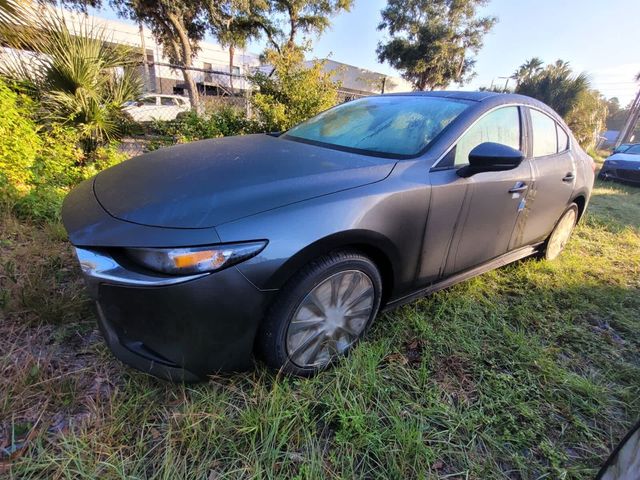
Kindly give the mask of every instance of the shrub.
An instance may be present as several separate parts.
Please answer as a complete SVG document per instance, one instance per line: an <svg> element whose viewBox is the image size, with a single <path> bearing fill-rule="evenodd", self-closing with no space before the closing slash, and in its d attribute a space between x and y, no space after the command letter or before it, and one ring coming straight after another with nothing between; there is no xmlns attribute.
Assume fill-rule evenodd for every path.
<svg viewBox="0 0 640 480"><path fill-rule="evenodd" d="M176 121L155 121L152 125L152 133L164 137L172 137L152 145L151 150L167 144L182 143L204 139L246 134L258 132L261 128L257 122L247 119L243 111L239 108L228 106L221 106L202 115L198 115L195 111L191 111L181 116Z"/></svg>
<svg viewBox="0 0 640 480"><path fill-rule="evenodd" d="M83 155L77 146L79 139L76 130L56 124L41 132L41 147L31 168L32 174L31 186L36 187L48 187L52 188L73 186L82 180L82 171Z"/></svg>
<svg viewBox="0 0 640 480"><path fill-rule="evenodd" d="M30 179L26 190L15 199L14 210L19 217L37 220L57 220L64 197L71 187L75 185L83 179L82 153L78 147L78 135L75 130L55 124L49 129L41 131L40 142L40 147L29 170Z"/></svg>
<svg viewBox="0 0 640 480"><path fill-rule="evenodd" d="M13 208L18 217L35 221L59 221L63 201L68 192L78 183L95 175L101 171L126 159L126 155L118 151L117 144L111 144L107 147L99 147L92 155L92 162L82 163L83 153L77 146L78 133L74 130L57 125L43 135L43 147L39 153L32 167L32 180L28 191L16 199Z"/></svg>
<svg viewBox="0 0 640 480"><path fill-rule="evenodd" d="M252 82L259 88L259 92L254 94L251 101L264 130L271 131L283 131L335 105L338 100L337 90L339 85L332 80L332 74L324 71L324 63L320 61L314 61L310 67L303 62L303 51L298 48L285 48L282 53L269 52L266 57L274 69L272 75L258 73L252 78Z"/></svg>
<svg viewBox="0 0 640 480"><path fill-rule="evenodd" d="M28 98L15 92L0 79L0 106L2 113L0 117L0 203L3 209L12 209L20 217L39 221L58 220L63 199L70 189L81 181L94 175L99 171L123 160L127 156L117 151L117 145L112 144L108 147L100 147L87 158L78 146L80 142L80 133L75 129L54 123L40 129L31 117L33 111L37 110L37 104Z"/></svg>
<svg viewBox="0 0 640 480"><path fill-rule="evenodd" d="M0 139L0 188L5 196L13 190L24 191L28 189L28 185L31 180L31 169L41 145L36 126L31 117L32 102L26 97L17 94L9 88L5 83L0 80Z"/></svg>

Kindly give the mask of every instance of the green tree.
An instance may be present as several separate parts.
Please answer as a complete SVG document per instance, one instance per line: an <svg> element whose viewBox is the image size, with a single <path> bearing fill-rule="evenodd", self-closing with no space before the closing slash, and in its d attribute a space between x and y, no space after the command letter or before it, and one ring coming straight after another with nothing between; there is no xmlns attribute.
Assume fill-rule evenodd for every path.
<svg viewBox="0 0 640 480"><path fill-rule="evenodd" d="M310 67L304 64L303 50L295 47L286 47L278 52L272 51L267 54L267 59L274 68L274 75L259 73L253 77L252 81L259 87L259 91L252 96L252 103L258 119L266 131L282 131L329 108L337 103L337 84L332 81L331 74L324 71L324 63L319 61L314 62Z"/></svg>
<svg viewBox="0 0 640 480"><path fill-rule="evenodd" d="M579 143L586 149L590 149L595 147L602 132L606 129L607 109L607 103L598 91L589 89L580 93L576 102L573 107L566 116L565 119Z"/></svg>
<svg viewBox="0 0 640 480"><path fill-rule="evenodd" d="M297 45L298 35L321 34L330 26L330 17L342 11L349 11L353 4L353 0L268 0L268 11L261 17L260 26L268 41L268 48L288 55L292 48Z"/></svg>
<svg viewBox="0 0 640 480"><path fill-rule="evenodd" d="M228 48L229 54L230 90L233 94L233 72L235 49L240 48L246 48L246 44L250 39L259 37L262 32L262 27L264 23L264 18L269 6L267 0L206 0L205 5L207 16L207 27L222 47Z"/></svg>
<svg viewBox="0 0 640 480"><path fill-rule="evenodd" d="M451 82L464 83L472 77L475 60L471 57L482 48L484 35L489 32L497 20L494 16L477 17L477 8L487 4L489 0L388 0L387 6L381 12L382 20L377 29L389 33L390 41L378 43L377 54L380 61L386 62L403 73L404 78L412 82L417 90L430 90L447 87Z"/></svg>
<svg viewBox="0 0 640 480"><path fill-rule="evenodd" d="M206 25L201 3L197 1L179 0L111 0L111 5L117 10L120 15L145 25L151 30L155 38L163 47L163 51L173 64L181 70L188 94L192 105L196 110L200 109L199 97L196 83L191 72L192 63L199 47L199 42L205 37Z"/></svg>
<svg viewBox="0 0 640 480"><path fill-rule="evenodd" d="M628 108L623 108L620 104L620 100L616 97L607 100L607 107L608 113L606 122L606 126L608 130L616 130L618 131L622 129L629 112Z"/></svg>

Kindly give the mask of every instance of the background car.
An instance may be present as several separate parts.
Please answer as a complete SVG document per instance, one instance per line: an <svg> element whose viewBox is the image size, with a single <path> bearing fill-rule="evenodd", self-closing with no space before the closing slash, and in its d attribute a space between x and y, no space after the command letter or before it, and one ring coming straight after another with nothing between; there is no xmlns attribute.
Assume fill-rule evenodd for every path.
<svg viewBox="0 0 640 480"><path fill-rule="evenodd" d="M605 180L615 180L632 183L640 184L640 144L633 144L622 153L615 153L606 159L599 173L599 178Z"/></svg>
<svg viewBox="0 0 640 480"><path fill-rule="evenodd" d="M594 163L578 144L561 118L545 105L528 97L484 92L431 92L368 97L335 107L279 135L264 134L206 140L155 151L112 167L82 184L64 200L63 219L98 310L100 327L109 346L119 358L141 370L170 379L197 380L212 372L248 368L254 352L270 366L295 375L312 375L347 353L364 334L381 308L392 308L510 262L536 254L552 260L560 254L588 203L594 178Z"/></svg>
<svg viewBox="0 0 640 480"><path fill-rule="evenodd" d="M139 100L132 102L127 102L123 110L131 119L137 122L150 122L156 120L175 120L179 114L191 110L190 100L188 98L176 95L150 94L142 96Z"/></svg>
<svg viewBox="0 0 640 480"><path fill-rule="evenodd" d="M625 143L627 144L622 144L617 147L613 150L612 154L619 153L623 153L633 146L639 144L629 143Z"/></svg>

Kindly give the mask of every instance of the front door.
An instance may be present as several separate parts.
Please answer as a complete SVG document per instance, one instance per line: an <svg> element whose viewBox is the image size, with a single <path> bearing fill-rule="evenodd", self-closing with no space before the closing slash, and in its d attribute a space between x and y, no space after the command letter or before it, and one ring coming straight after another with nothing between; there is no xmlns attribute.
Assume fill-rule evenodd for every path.
<svg viewBox="0 0 640 480"><path fill-rule="evenodd" d="M509 250L514 229L522 211L531 178L531 169L528 161L523 161L519 167L509 171L480 173L468 178L459 178L455 171L467 164L470 151L483 142L496 142L518 149L523 149L524 140L520 107L514 106L505 106L490 112L479 119L458 141L455 146L430 175L432 191L430 209L423 251L422 279L433 278L435 271L439 277L445 277L471 268L503 254ZM448 242L444 242L438 232L444 232L450 235Z"/></svg>

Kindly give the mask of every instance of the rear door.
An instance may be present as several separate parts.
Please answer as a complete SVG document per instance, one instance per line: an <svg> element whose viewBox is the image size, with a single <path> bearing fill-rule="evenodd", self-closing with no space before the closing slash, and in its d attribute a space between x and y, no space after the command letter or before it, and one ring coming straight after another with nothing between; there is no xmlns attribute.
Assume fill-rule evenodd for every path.
<svg viewBox="0 0 640 480"><path fill-rule="evenodd" d="M160 99L160 108L158 112L159 113L157 118L161 120L174 120L181 111L177 104L177 100L173 97L161 96Z"/></svg>
<svg viewBox="0 0 640 480"><path fill-rule="evenodd" d="M153 115L157 110L157 104L158 100L156 96L146 96L139 100L136 106L129 110L129 113L135 121L145 122L153 120Z"/></svg>
<svg viewBox="0 0 640 480"><path fill-rule="evenodd" d="M516 241L522 244L533 244L545 240L566 208L572 196L576 179L576 165L570 146L570 137L561 125L548 115L539 110L532 108L527 108L529 116L532 141L532 156L530 160L532 168L532 177L531 189L525 210L526 220L523 224L523 229L517 233L518 237Z"/></svg>

